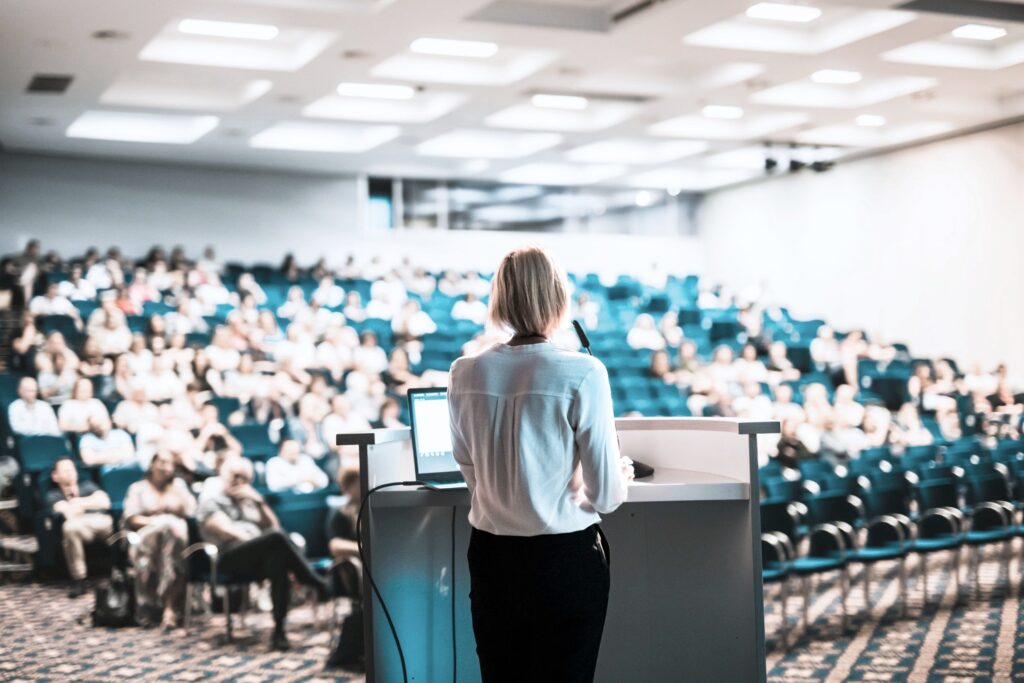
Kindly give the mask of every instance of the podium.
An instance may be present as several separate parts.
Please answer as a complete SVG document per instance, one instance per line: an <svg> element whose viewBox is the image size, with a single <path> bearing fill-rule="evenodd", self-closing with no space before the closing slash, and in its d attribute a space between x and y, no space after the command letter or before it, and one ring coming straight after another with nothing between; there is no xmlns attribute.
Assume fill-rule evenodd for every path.
<svg viewBox="0 0 1024 683"><path fill-rule="evenodd" d="M654 466L654 476L630 483L627 502L601 522L611 548L611 590L596 678L600 683L684 681L688 683L761 682L766 681L757 470L757 434L778 433L779 423L723 418L623 418L615 421L623 454ZM363 531L364 549L374 577L391 613L404 651L409 680L427 683L453 680L453 631L458 682L481 681L470 614L467 562L469 493L466 489L437 491L414 486L398 486L377 491L368 502ZM359 445L362 493L380 484L414 480L415 476L409 429L385 429L336 435L338 445ZM399 656L380 605L364 579L365 630L367 682L392 683L402 680Z"/></svg>

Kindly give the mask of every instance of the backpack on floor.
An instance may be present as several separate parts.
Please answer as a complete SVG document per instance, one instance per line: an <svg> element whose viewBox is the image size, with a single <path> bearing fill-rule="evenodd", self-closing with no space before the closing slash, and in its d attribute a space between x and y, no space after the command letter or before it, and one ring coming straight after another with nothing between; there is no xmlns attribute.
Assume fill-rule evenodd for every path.
<svg viewBox="0 0 1024 683"><path fill-rule="evenodd" d="M92 623L94 627L123 627L135 625L136 602L134 581L119 570L114 570L109 579L102 582L95 588L95 602L92 614Z"/></svg>

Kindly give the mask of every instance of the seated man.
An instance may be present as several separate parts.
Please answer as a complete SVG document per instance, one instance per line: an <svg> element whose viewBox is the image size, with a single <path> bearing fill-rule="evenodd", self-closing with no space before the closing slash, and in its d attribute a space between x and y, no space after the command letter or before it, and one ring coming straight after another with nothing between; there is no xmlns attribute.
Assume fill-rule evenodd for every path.
<svg viewBox="0 0 1024 683"><path fill-rule="evenodd" d="M278 455L269 459L266 466L266 475L267 487L272 491L290 490L309 491L326 487L329 482L327 475L316 463L311 456L301 452L299 442L293 439L284 439L280 442Z"/></svg>
<svg viewBox="0 0 1024 683"><path fill-rule="evenodd" d="M9 425L14 433L20 435L59 435L60 432L56 415L51 405L44 401L39 400L39 389L36 380L30 377L24 377L19 382L17 391L19 398L13 401L8 408Z"/></svg>
<svg viewBox="0 0 1024 683"><path fill-rule="evenodd" d="M88 420L89 432L83 434L79 441L79 448L82 461L89 466L124 464L132 461L136 458L135 448L131 438L128 433L120 429L113 429L109 418L104 415L93 415Z"/></svg>
<svg viewBox="0 0 1024 683"><path fill-rule="evenodd" d="M91 481L78 482L78 469L72 459L64 457L56 462L50 475L56 487L47 493L45 502L48 509L64 516L62 531L62 544L69 573L73 582L69 592L69 597L78 597L84 594L87 571L84 548L85 544L109 536L113 531L112 519L108 513L111 505L108 496Z"/></svg>
<svg viewBox="0 0 1024 683"><path fill-rule="evenodd" d="M339 668L351 671L362 671L364 666L363 612L362 603L362 571L357 542L356 527L361 498L360 477L358 469L339 470L338 483L342 494L348 497L346 504L333 511L328 521L329 552L336 563L335 579L340 589L339 593L352 599L352 610L342 624L340 636L327 662L327 668Z"/></svg>
<svg viewBox="0 0 1024 683"><path fill-rule="evenodd" d="M326 600L330 592L328 583L315 573L281 529L276 516L264 499L251 485L253 474L252 462L244 458L235 457L226 460L220 470L221 487L201 496L197 517L203 538L218 547L220 552L218 569L225 572L250 572L271 581L271 594L275 626L270 645L275 650L287 650L290 646L285 633L285 624L290 598L290 573L299 582L315 589L319 599Z"/></svg>

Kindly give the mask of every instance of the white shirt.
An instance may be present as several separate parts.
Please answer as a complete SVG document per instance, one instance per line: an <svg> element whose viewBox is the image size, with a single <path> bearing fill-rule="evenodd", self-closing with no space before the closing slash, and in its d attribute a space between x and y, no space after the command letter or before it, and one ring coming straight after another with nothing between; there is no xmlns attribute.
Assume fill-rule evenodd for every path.
<svg viewBox="0 0 1024 683"><path fill-rule="evenodd" d="M276 491L296 488L311 481L313 482L313 488L325 488L329 482L327 475L315 462L309 455L302 454L297 461L293 463L280 456L275 456L269 459L266 466L266 480L268 489Z"/></svg>
<svg viewBox="0 0 1024 683"><path fill-rule="evenodd" d="M8 416L10 427L14 433L28 435L59 435L60 433L56 416L52 407L43 400L37 399L30 405L20 398L13 401L8 408Z"/></svg>
<svg viewBox="0 0 1024 683"><path fill-rule="evenodd" d="M611 513L625 501L628 482L622 474L607 369L595 358L558 348L549 343L514 346L497 344L474 357L463 357L453 363L450 376L449 401L454 454L471 492L470 522L475 528L498 535L525 536L576 532L600 521L599 513Z"/></svg>

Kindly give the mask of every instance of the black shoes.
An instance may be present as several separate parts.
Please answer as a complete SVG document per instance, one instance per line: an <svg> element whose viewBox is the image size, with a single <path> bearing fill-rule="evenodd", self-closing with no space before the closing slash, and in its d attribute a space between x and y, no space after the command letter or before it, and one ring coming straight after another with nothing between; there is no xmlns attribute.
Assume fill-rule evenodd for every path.
<svg viewBox="0 0 1024 683"><path fill-rule="evenodd" d="M83 578L79 580L73 580L67 594L69 598L77 598L85 595L88 589L86 582Z"/></svg>
<svg viewBox="0 0 1024 683"><path fill-rule="evenodd" d="M290 643L284 630L282 629L274 629L271 640L271 650L282 652L290 649Z"/></svg>

